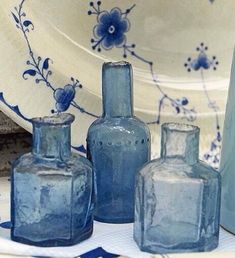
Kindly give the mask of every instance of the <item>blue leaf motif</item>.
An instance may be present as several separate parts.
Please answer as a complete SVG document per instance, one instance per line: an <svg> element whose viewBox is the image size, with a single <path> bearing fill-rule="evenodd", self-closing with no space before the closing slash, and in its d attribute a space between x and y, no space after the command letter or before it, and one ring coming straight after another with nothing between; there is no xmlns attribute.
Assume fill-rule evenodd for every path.
<svg viewBox="0 0 235 258"><path fill-rule="evenodd" d="M49 62L50 58L46 58L43 63L43 69L47 70L49 67Z"/></svg>
<svg viewBox="0 0 235 258"><path fill-rule="evenodd" d="M84 145L79 145L81 146L72 146L72 148L80 152L85 153L86 153L86 149L85 149Z"/></svg>
<svg viewBox="0 0 235 258"><path fill-rule="evenodd" d="M23 23L24 26L27 27L31 25L33 28L33 25L31 21L29 20L25 20Z"/></svg>
<svg viewBox="0 0 235 258"><path fill-rule="evenodd" d="M27 76L26 78L25 75L35 76L36 75L36 71L32 69L28 69L30 70L26 70L23 74L24 75L22 75L25 80L27 80Z"/></svg>
<svg viewBox="0 0 235 258"><path fill-rule="evenodd" d="M10 229L11 227L12 226L10 221L5 222L1 223L0 222L0 227L6 229Z"/></svg>
<svg viewBox="0 0 235 258"><path fill-rule="evenodd" d="M180 113L180 109L177 105L175 108L178 115Z"/></svg>
<svg viewBox="0 0 235 258"><path fill-rule="evenodd" d="M19 20L13 12L12 11L12 15L16 23L19 23Z"/></svg>

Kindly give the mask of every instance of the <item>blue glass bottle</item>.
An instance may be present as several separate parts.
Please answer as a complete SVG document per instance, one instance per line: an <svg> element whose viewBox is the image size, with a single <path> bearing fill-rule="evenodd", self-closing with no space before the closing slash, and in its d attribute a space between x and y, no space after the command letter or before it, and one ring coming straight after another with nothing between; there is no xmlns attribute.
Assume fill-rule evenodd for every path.
<svg viewBox="0 0 235 258"><path fill-rule="evenodd" d="M221 207L221 224L223 228L224 228L235 235L235 157L234 159L235 151L235 51L234 51L232 68L231 70L230 87L229 85L228 97L227 101L225 118L223 130L221 157L220 168L222 179L222 184Z"/></svg>
<svg viewBox="0 0 235 258"><path fill-rule="evenodd" d="M104 63L102 76L103 82L102 88L103 102L103 115L92 124L88 131L87 141L88 157L92 162L95 176L97 197L95 212L95 219L102 222L113 223L128 223L134 221L134 199L135 177L137 172L150 158L150 133L148 127L141 121L133 115L132 71L130 64L125 62L118 62L114 63Z"/></svg>
<svg viewBox="0 0 235 258"><path fill-rule="evenodd" d="M32 153L25 154L15 161L12 171L11 202L11 220L12 222L11 235L12 240L23 243L41 246L63 246L75 244L87 238L91 235L93 230L92 201L92 167L90 162L85 158L77 154L71 154L70 130L71 124L74 120L74 116L70 114L58 114L54 116L33 119L33 146Z"/></svg>
<svg viewBox="0 0 235 258"><path fill-rule="evenodd" d="M189 125L169 123L162 125L161 152L161 158L151 161L143 167L137 177L134 234L134 238L141 250L154 253L194 252L209 251L217 247L218 243L219 231L220 195L221 183L220 174L215 170L198 159L199 145L199 128L195 126Z"/></svg>

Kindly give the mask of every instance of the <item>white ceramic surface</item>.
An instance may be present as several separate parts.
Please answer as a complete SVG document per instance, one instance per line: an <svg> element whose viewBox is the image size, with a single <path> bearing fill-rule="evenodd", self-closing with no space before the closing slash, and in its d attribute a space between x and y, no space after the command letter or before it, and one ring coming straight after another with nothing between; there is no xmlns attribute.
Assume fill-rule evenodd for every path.
<svg viewBox="0 0 235 258"><path fill-rule="evenodd" d="M201 157L218 167L223 120L233 47L235 38L235 0L229 0L124 0L117 1L111 0L96 1L68 0L10 0L0 0L0 108L17 123L30 131L31 127L30 118L50 114L52 110L68 111L76 115L76 120L72 132L72 143L75 148L85 144L86 132L90 124L101 111L101 66L104 61L125 59L133 64L134 72L135 110L137 115L149 123L152 131L153 157L159 154L159 132L160 124L167 121L189 122L201 126Z"/></svg>

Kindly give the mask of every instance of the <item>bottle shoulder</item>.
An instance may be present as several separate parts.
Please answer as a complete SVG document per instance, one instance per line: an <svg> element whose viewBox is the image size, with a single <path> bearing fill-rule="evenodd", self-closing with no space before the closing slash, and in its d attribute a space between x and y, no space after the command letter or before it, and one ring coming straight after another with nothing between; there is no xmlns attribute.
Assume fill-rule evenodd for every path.
<svg viewBox="0 0 235 258"><path fill-rule="evenodd" d="M147 125L137 117L133 116L134 117L126 117L110 118L106 118L102 117L93 122L89 129L88 130L88 138L94 136L92 137L103 136L107 136L107 134L119 134L136 135L140 134L143 138L143 136L150 138L150 131Z"/></svg>
<svg viewBox="0 0 235 258"><path fill-rule="evenodd" d="M60 174L73 176L77 173L80 173L85 171L89 173L92 173L92 166L89 160L88 160L84 157L76 153L72 153L71 158L67 160L64 162L58 160L44 159L39 159L36 157L31 153L27 153L18 158L13 164L13 172L25 173L38 174L36 173L45 174Z"/></svg>
<svg viewBox="0 0 235 258"><path fill-rule="evenodd" d="M167 178L171 179L175 178L176 179L187 179L187 178L191 180L193 179L202 180L204 181L216 179L217 180L221 180L221 178L220 173L205 163L199 160L196 164L190 165L186 163L181 160L172 160L164 159L158 158L160 159L156 159L149 162L142 168L139 175L145 178L163 178L167 179Z"/></svg>

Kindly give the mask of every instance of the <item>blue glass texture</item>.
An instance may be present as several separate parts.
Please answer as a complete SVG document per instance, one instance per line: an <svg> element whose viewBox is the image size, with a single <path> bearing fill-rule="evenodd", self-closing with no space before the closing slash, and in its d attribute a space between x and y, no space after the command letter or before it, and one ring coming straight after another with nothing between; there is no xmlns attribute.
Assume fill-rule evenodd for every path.
<svg viewBox="0 0 235 258"><path fill-rule="evenodd" d="M228 94L223 132L223 137L221 155L220 170L222 178L222 184L221 207L221 225L227 230L235 234L235 157L234 159L235 151L235 52L234 50L233 62L231 72L230 84Z"/></svg>
<svg viewBox="0 0 235 258"><path fill-rule="evenodd" d="M65 246L75 244L87 238L92 234L93 228L93 222L92 209L93 205L92 188L92 167L90 162L85 158L77 154L71 153L70 136L70 128L75 116L68 114L59 114L55 116L33 119L33 148L32 153L25 154L15 161L12 171L11 202L11 219L12 223L11 234L11 238L16 241L23 243L41 246Z"/></svg>
<svg viewBox="0 0 235 258"><path fill-rule="evenodd" d="M113 223L128 223L134 221L134 200L135 178L138 171L150 158L150 133L148 127L141 121L133 115L132 76L132 72L131 65L125 62L119 62L117 63L105 63L103 67L103 85L102 89L103 95L103 115L92 124L88 131L87 143L88 157L91 161L94 169L96 192L97 200L96 198L95 219L102 222Z"/></svg>
<svg viewBox="0 0 235 258"><path fill-rule="evenodd" d="M198 159L199 141L199 128L194 126L189 125L169 123L162 125L161 158L151 161L143 167L137 177L134 234L134 238L141 250L153 253L201 252L202 251L209 251L217 247L219 235L220 203L220 195L221 183L220 174L215 170Z"/></svg>

